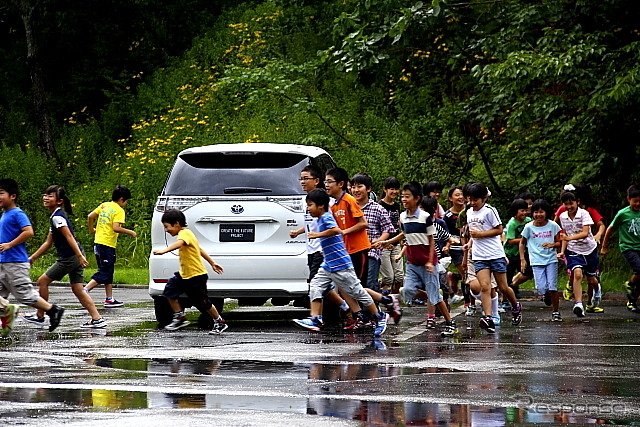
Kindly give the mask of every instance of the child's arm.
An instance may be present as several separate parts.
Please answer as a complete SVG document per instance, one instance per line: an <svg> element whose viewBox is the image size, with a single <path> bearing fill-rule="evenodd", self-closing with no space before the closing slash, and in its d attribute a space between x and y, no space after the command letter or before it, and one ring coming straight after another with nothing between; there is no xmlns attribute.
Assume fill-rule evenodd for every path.
<svg viewBox="0 0 640 427"><path fill-rule="evenodd" d="M563 239L564 241L575 240L579 240L588 237L590 230L590 225L584 225L581 232L573 235L572 236L564 235Z"/></svg>
<svg viewBox="0 0 640 427"><path fill-rule="evenodd" d="M525 271L526 269L526 263L527 265L525 254L525 250L527 242L527 240L523 235L523 237L519 239L519 254L521 265L521 271Z"/></svg>
<svg viewBox="0 0 640 427"><path fill-rule="evenodd" d="M296 230L291 230L289 233L290 237L293 238L297 237L299 235L304 233L305 231L305 227L302 227Z"/></svg>
<svg viewBox="0 0 640 427"><path fill-rule="evenodd" d="M45 241L29 258L29 262L32 263L41 256L45 253L52 247L53 243L53 238L51 233L49 233Z"/></svg>
<svg viewBox="0 0 640 427"><path fill-rule="evenodd" d="M61 233L65 238L83 267L89 266L89 263L82 252L68 226L60 227L59 229Z"/></svg>
<svg viewBox="0 0 640 427"><path fill-rule="evenodd" d="M433 235L429 235L428 237L429 247L429 259L432 260L435 258L435 241ZM434 273L435 272L434 265L429 260L425 265L426 270L430 273Z"/></svg>
<svg viewBox="0 0 640 427"><path fill-rule="evenodd" d="M98 217L98 213L94 211L89 214L87 218L88 218L88 227L90 234L95 234L96 232L95 226L95 222Z"/></svg>
<svg viewBox="0 0 640 427"><path fill-rule="evenodd" d="M114 232L122 234L127 234L134 238L137 237L137 233L135 231L122 227L121 223L115 222L113 224L113 228Z"/></svg>
<svg viewBox="0 0 640 427"><path fill-rule="evenodd" d="M471 230L470 233L471 238L487 238L501 235L503 231L503 227L502 225L498 225L490 230L482 231L477 231Z"/></svg>
<svg viewBox="0 0 640 427"><path fill-rule="evenodd" d="M407 246L403 244L400 252L394 259L395 262L399 262L405 255L406 254Z"/></svg>
<svg viewBox="0 0 640 427"><path fill-rule="evenodd" d="M568 241L566 240L565 239L566 236L562 236L561 247L561 249L557 256L559 259L563 259L565 255L565 252L567 247Z"/></svg>
<svg viewBox="0 0 640 427"><path fill-rule="evenodd" d="M366 220L363 215L363 217L358 217L357 219L357 223L350 227L343 230L342 229L342 234L344 235L353 233L368 229L367 228L368 224Z"/></svg>
<svg viewBox="0 0 640 427"><path fill-rule="evenodd" d="M319 238L324 237L330 237L336 235L342 234L345 232L342 230L336 226L337 227L330 228L320 232L309 232L308 234L308 238L311 239Z"/></svg>
<svg viewBox="0 0 640 427"><path fill-rule="evenodd" d="M599 245L606 228L604 222L601 220L596 223L596 225L598 229L597 233L593 236L595 240Z"/></svg>
<svg viewBox="0 0 640 427"><path fill-rule="evenodd" d="M10 242L0 243L0 252L6 251L20 244L25 242L34 235L33 226L26 226L21 229L21 233L14 239Z"/></svg>
<svg viewBox="0 0 640 427"><path fill-rule="evenodd" d="M200 255L210 264L212 268L215 273L220 274L223 272L223 267L216 263L215 262L201 247L200 250Z"/></svg>
<svg viewBox="0 0 640 427"><path fill-rule="evenodd" d="M184 240L179 239L177 240L166 248L158 250L154 250L153 253L155 255L160 255L178 249L184 245L186 245L185 244Z"/></svg>
<svg viewBox="0 0 640 427"><path fill-rule="evenodd" d="M605 255L608 253L608 247L611 236L615 230L615 228L614 227L610 225L606 230L602 243L600 254Z"/></svg>

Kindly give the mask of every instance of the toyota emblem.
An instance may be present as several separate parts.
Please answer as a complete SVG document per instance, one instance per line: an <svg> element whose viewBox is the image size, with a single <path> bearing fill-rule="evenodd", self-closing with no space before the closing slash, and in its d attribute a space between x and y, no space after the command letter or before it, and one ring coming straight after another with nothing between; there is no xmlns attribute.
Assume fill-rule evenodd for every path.
<svg viewBox="0 0 640 427"><path fill-rule="evenodd" d="M231 208L231 212L234 214L240 214L244 212L244 208L240 205L233 205Z"/></svg>

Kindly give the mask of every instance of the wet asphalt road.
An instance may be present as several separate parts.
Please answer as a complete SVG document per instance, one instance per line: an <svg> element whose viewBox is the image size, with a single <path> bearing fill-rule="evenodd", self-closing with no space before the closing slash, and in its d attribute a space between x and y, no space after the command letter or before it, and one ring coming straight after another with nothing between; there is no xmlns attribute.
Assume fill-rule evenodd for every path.
<svg viewBox="0 0 640 427"><path fill-rule="evenodd" d="M239 309L226 315L230 328L221 336L212 336L194 326L173 333L155 328L152 303L145 289L119 288L114 295L128 304L118 309L99 309L109 324L105 331L86 331L77 327L88 319L68 289L53 286L51 299L68 308L61 326L53 333L18 319L13 333L0 341L0 419L2 425L118 425L135 423L140 426L213 424L222 425L326 426L340 425L425 425L429 424L486 425L555 423L579 424L608 421L629 422L640 421L640 362L639 316L626 311L621 301L604 302L605 313L576 318L568 301L561 305L564 323L551 323L549 309L540 301L526 301L522 327L512 327L506 313L496 335L488 335L477 327L478 318L467 318L456 309L459 332L455 338L441 338L438 331L424 329L425 307L408 307L399 326L392 325L381 339L374 340L369 333L345 334L333 328L318 334L297 328L288 319L306 316L306 311L290 307ZM103 296L101 288L91 293L96 300ZM196 312L190 311L190 318L195 322Z"/></svg>

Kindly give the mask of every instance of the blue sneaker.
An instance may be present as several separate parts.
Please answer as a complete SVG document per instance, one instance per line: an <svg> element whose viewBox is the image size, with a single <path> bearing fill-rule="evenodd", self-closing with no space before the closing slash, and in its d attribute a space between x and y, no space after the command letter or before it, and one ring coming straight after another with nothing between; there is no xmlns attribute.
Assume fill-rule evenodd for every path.
<svg viewBox="0 0 640 427"><path fill-rule="evenodd" d="M380 317L377 321L374 328L374 336L377 337L381 336L386 330L387 328L387 323L390 317L387 313L383 313L379 312Z"/></svg>
<svg viewBox="0 0 640 427"><path fill-rule="evenodd" d="M493 320L494 326L500 326L501 320L501 319L500 315L491 315L491 319Z"/></svg>
<svg viewBox="0 0 640 427"><path fill-rule="evenodd" d="M310 318L300 319L294 319L293 322L298 325L306 329L314 331L320 331L324 325L317 317L308 317Z"/></svg>

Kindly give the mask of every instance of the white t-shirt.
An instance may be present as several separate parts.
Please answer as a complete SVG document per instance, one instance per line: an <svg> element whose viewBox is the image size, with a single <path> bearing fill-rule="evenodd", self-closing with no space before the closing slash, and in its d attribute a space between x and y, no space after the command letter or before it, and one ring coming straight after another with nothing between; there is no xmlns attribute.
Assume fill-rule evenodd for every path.
<svg viewBox="0 0 640 427"><path fill-rule="evenodd" d="M585 210L578 207L576 214L573 220L569 218L568 212L564 212L559 216L562 228L568 236L572 236L582 232L584 226L589 226L589 233L587 237L579 240L571 240L567 242L567 249L581 255L587 255L593 252L597 248L597 244L592 234L591 227L594 223L589 213Z"/></svg>
<svg viewBox="0 0 640 427"><path fill-rule="evenodd" d="M483 207L476 211L472 208L467 210L467 222L469 231L489 231L503 224L496 209L488 204L485 203ZM492 260L506 257L501 240L500 235L491 237L477 238L473 238L472 251L472 260Z"/></svg>

